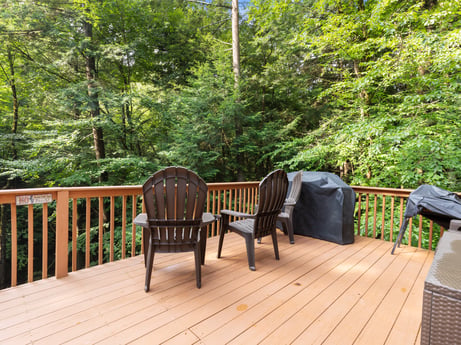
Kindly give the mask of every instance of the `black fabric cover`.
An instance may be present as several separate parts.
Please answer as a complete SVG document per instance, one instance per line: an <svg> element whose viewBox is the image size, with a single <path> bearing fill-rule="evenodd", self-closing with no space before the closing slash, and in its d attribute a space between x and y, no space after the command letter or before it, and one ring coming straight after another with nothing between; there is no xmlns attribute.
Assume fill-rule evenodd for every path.
<svg viewBox="0 0 461 345"><path fill-rule="evenodd" d="M419 214L423 215L437 224L446 228L448 228L451 219L461 219L461 199L456 194L432 185L421 185L409 195L404 216L406 218L410 218Z"/></svg>
<svg viewBox="0 0 461 345"><path fill-rule="evenodd" d="M293 226L295 234L308 236L341 244L349 244L354 242L354 224L355 194L351 186L349 186L336 175L325 172L304 172L300 198L295 207L293 213ZM290 183L296 172L287 174Z"/></svg>

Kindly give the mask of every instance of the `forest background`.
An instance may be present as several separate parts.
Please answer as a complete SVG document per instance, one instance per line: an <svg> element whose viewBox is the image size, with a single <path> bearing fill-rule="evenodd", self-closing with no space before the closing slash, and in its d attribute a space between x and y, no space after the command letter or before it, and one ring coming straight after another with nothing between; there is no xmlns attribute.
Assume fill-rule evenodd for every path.
<svg viewBox="0 0 461 345"><path fill-rule="evenodd" d="M331 0L257 0L241 2L240 39L241 78L235 86L232 68L230 0L214 1L209 6L199 1L168 0L117 0L31 1L2 0L0 20L0 188L140 184L158 168L170 165L182 165L194 170L207 181L258 180L274 168L328 171L340 174L349 184L412 188L426 182L453 190L461 190L461 97L461 1Z"/></svg>
<svg viewBox="0 0 461 345"><path fill-rule="evenodd" d="M192 0L0 0L0 189L39 187L142 184L155 170L170 165L182 165L194 170L208 182L259 180L274 169L334 172L351 185L415 188L424 183L461 192L461 5L459 0L442 1L432 0L262 0L240 1L240 75L236 83L232 61L231 0L198 1ZM9 209L3 204L0 208L0 288L8 286L11 244ZM26 229L18 233L18 282L27 280L27 233ZM85 231L78 238L78 254L84 255ZM40 253L40 233L34 239L35 252ZM18 224L26 225L27 213L20 213ZM53 257L54 243L50 240L48 257ZM91 251L92 265L98 250L96 245ZM33 276L41 277L38 261ZM97 238L99 229L96 225L90 233ZM47 269L51 276L55 268L52 261ZM122 231L116 231L116 245ZM103 255L110 253L106 244Z"/></svg>

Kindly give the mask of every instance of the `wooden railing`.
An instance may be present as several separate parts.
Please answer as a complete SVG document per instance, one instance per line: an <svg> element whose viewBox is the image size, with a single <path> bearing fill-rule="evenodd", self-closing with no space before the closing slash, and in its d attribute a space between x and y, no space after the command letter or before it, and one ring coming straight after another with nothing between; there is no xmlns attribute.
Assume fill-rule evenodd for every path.
<svg viewBox="0 0 461 345"><path fill-rule="evenodd" d="M28 282L54 275L58 278L66 276L67 272L124 258L128 255L132 256L143 253L141 228L136 226L132 222L136 215L143 211L141 186L112 186L102 187L47 188L39 189L0 190L0 205L2 209L0 222L2 234L10 239L0 245L0 251L7 251L7 262L2 262L4 275L8 275L1 286L16 286L18 282L18 271L26 278L19 279L19 283ZM256 201L259 182L245 182L241 183L208 183L208 200L205 211L219 214L221 209L230 209L246 212L253 212ZM217 236L220 223L210 226L208 236Z"/></svg>
<svg viewBox="0 0 461 345"><path fill-rule="evenodd" d="M68 272L143 253L141 229L131 222L137 214L143 211L141 186L112 186L106 187L46 188L40 189L0 190L1 217L0 224L3 235L7 234L9 240L0 244L0 251L6 251L7 262L3 262L3 270L8 279L3 279L3 287L45 278L54 275L58 278L66 276ZM394 242L402 221L406 199L412 190L362 187L354 187L357 198L355 216L355 234ZM252 213L257 202L258 182L246 182L242 183L208 183L208 200L206 211L218 215L223 208ZM444 230L425 219L420 217L410 222L409 229L403 243L407 243L407 237L412 246L433 249ZM220 223L210 226L208 236L217 236Z"/></svg>
<svg viewBox="0 0 461 345"><path fill-rule="evenodd" d="M355 219L356 229L356 235L376 238L393 242L395 241L403 221L406 203L406 200L413 190L411 189L393 189L385 188L352 186L357 197ZM414 247L434 250L445 229L424 217L420 215L410 219L402 243L407 244ZM460 197L461 193L457 193Z"/></svg>

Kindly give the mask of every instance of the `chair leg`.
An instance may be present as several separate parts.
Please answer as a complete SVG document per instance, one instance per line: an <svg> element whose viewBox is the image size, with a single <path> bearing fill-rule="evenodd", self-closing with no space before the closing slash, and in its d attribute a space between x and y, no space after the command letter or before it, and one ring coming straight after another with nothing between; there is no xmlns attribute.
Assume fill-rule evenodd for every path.
<svg viewBox="0 0 461 345"><path fill-rule="evenodd" d="M145 289L144 287L145 292L148 292L150 288L150 284L153 266L154 254L154 249L152 243L152 239L150 239L149 242L147 254L146 270L145 285Z"/></svg>
<svg viewBox="0 0 461 345"><path fill-rule="evenodd" d="M221 254L223 243L225 232L229 223L229 216L227 215L223 215L221 221L220 234L218 248L217 258L221 258Z"/></svg>
<svg viewBox="0 0 461 345"><path fill-rule="evenodd" d="M204 265L205 263L205 255L207 239L208 232L207 234L208 227L202 227L200 233L200 243L201 249L200 247L201 253L201 264Z"/></svg>
<svg viewBox="0 0 461 345"><path fill-rule="evenodd" d="M279 260L279 255L278 246L276 230L274 230L271 235L272 235L273 244L275 255L276 260Z"/></svg>
<svg viewBox="0 0 461 345"><path fill-rule="evenodd" d="M144 262L146 269L147 267L147 258L148 250L147 250L149 243L150 233L149 229L145 228L142 229L143 237L144 255Z"/></svg>
<svg viewBox="0 0 461 345"><path fill-rule="evenodd" d="M294 232L292 222L290 219L288 219L287 224L287 231L289 236L290 244L294 244Z"/></svg>
<svg viewBox="0 0 461 345"><path fill-rule="evenodd" d="M248 235L244 235L245 239L247 252L249 268L250 270L255 271L255 252L254 241L253 237L249 234Z"/></svg>
<svg viewBox="0 0 461 345"><path fill-rule="evenodd" d="M285 235L289 234L289 239L291 244L294 244L294 233L292 223L290 219L283 218L279 218L281 219L277 219L281 222L283 229L283 231Z"/></svg>
<svg viewBox="0 0 461 345"><path fill-rule="evenodd" d="M201 244L197 242L196 247L194 253L195 258L195 262L196 280L196 284L197 288L201 289L201 260L202 262L201 253Z"/></svg>
<svg viewBox="0 0 461 345"><path fill-rule="evenodd" d="M224 236L224 232L225 232L223 228L221 226L220 236L219 240L218 249L217 258L220 258L221 257L221 253L223 244Z"/></svg>
<svg viewBox="0 0 461 345"><path fill-rule="evenodd" d="M282 225L282 230L285 235L289 234L288 233L288 220L285 218L279 218L278 220Z"/></svg>

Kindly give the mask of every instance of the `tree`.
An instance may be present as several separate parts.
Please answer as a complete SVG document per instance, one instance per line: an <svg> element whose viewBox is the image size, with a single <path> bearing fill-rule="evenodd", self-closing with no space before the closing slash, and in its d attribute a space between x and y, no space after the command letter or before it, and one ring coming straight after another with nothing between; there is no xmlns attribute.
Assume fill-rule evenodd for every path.
<svg viewBox="0 0 461 345"><path fill-rule="evenodd" d="M282 166L341 172L340 167L349 166L350 175L344 177L352 184L395 187L416 187L422 183L434 184L451 189L459 188L460 171L455 162L459 157L460 147L452 135L454 129L460 126L456 115L460 102L458 81L460 52L459 45L453 44L453 38L459 35L459 3L447 2L438 4L413 1L383 3L375 1L367 1L364 6L350 7L347 2L330 3L326 1L317 1L304 26L305 47L310 51L308 63L318 63L324 72L320 77L325 86L315 102L325 104L329 110L318 129L307 134L304 138L282 145L284 151L299 152L284 162Z"/></svg>

